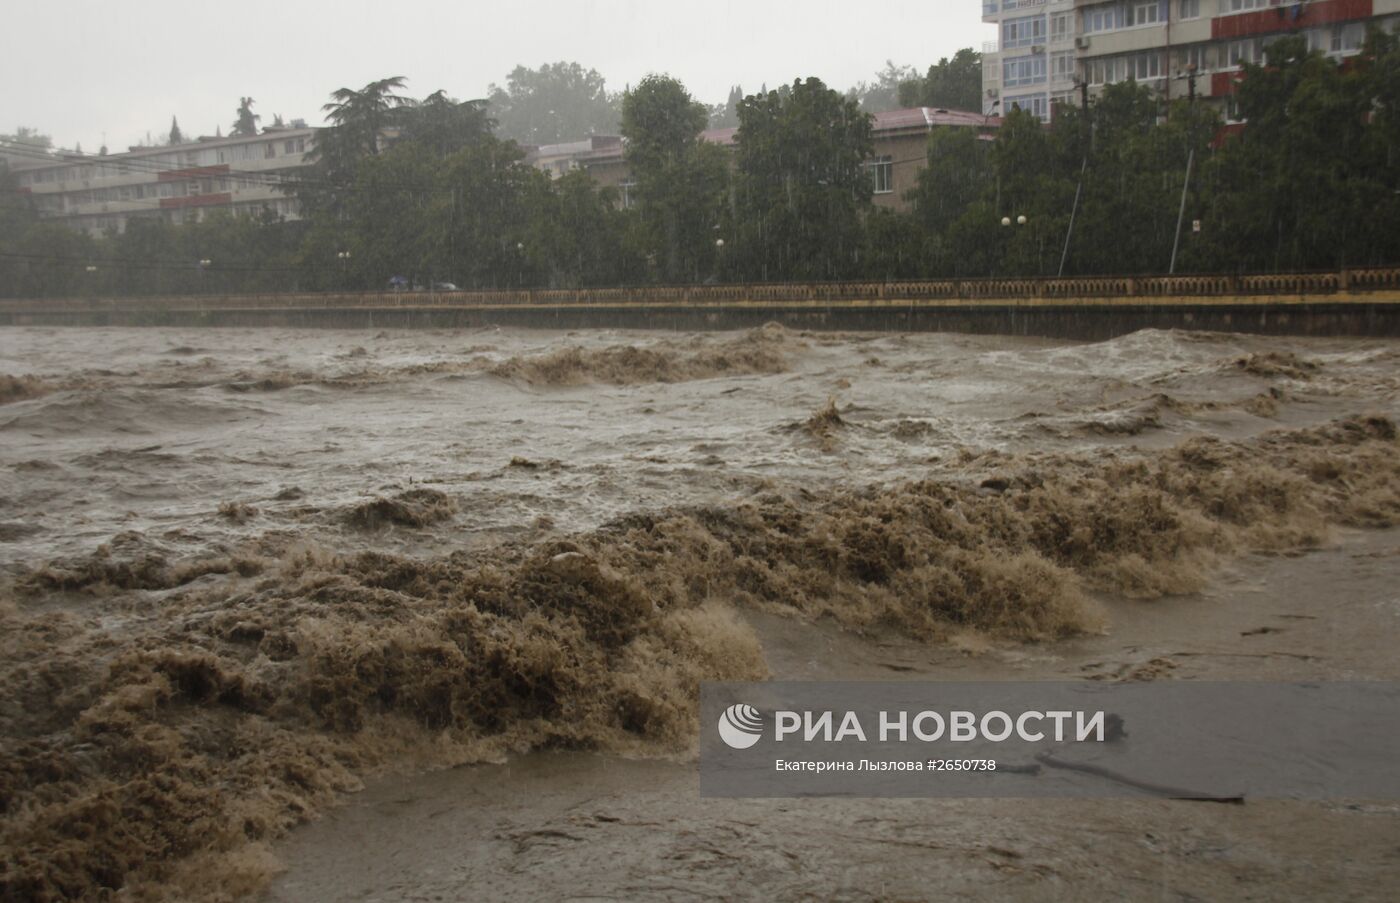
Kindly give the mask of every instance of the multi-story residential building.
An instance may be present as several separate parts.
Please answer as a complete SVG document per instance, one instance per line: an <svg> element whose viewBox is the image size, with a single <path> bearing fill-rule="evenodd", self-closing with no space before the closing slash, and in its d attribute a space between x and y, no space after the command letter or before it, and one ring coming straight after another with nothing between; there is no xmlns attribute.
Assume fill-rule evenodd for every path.
<svg viewBox="0 0 1400 903"><path fill-rule="evenodd" d="M983 113L1000 113L1017 108L1029 111L1044 119L1049 119L1053 103L1068 99L1074 91L1077 79L1076 46L1079 18L1073 0L982 0L983 21L997 26L998 40L983 46Z"/></svg>
<svg viewBox="0 0 1400 903"><path fill-rule="evenodd" d="M20 191L32 197L40 215L93 234L124 231L130 219L157 216L175 223L199 222L213 209L257 216L266 210L286 219L299 218L297 200L283 190L297 171L305 166L317 131L295 122L293 127L270 127L255 137L207 138L179 146L131 147L126 153L98 155L46 154L34 149L0 150L17 179ZM874 153L867 163L877 206L906 209L905 193L915 185L918 171L925 165L928 132L939 126L969 128L988 138L1001 123L995 115L921 107L874 114ZM596 136L576 142L526 148L528 162L556 178L574 169L586 169L601 185L617 188L620 206L631 206L635 186L626 163L623 140L615 136ZM704 131L701 139L725 147L735 146L736 128Z"/></svg>
<svg viewBox="0 0 1400 903"><path fill-rule="evenodd" d="M936 127L973 128L980 136L990 137L1000 125L999 117L978 113L921 107L874 113L872 126L873 154L865 164L873 185L873 204L898 210L908 210L907 191L915 186L918 172L926 166L928 133ZM626 162L624 145L621 138L596 137L586 141L540 148L530 157L536 166L556 176L576 167L586 169L600 185L617 188L620 206L631 207L635 185ZM733 127L703 131L701 140L731 149L736 145L738 130Z"/></svg>
<svg viewBox="0 0 1400 903"><path fill-rule="evenodd" d="M525 147L527 161L537 168L549 174L552 179L558 179L572 170L585 167L590 159L609 158L622 153L623 139L617 136L593 136L579 141L547 145Z"/></svg>
<svg viewBox="0 0 1400 903"><path fill-rule="evenodd" d="M984 55L984 98L988 108L1006 112L1016 106L1048 119L1056 102L1077 102L1077 86L1086 84L1091 95L1111 83L1132 79L1151 86L1170 99L1195 94L1224 103L1232 93L1242 64L1262 62L1264 48L1277 37L1301 33L1310 48L1340 59L1360 52L1368 24L1395 30L1400 23L1400 0L1106 0L983 0L983 21L998 26L999 42L988 46Z"/></svg>
<svg viewBox="0 0 1400 903"><path fill-rule="evenodd" d="M161 217L176 223L200 221L208 211L222 209L241 214L258 214L265 210L288 219L298 218L297 202L280 188L295 171L307 164L306 157L314 142L315 130L295 122L293 127L270 126L257 136L204 139L176 146L134 147L125 153L101 155L59 155L50 160L28 155L6 155L21 191L31 196L40 215L93 234L124 230L129 219L139 217Z"/></svg>

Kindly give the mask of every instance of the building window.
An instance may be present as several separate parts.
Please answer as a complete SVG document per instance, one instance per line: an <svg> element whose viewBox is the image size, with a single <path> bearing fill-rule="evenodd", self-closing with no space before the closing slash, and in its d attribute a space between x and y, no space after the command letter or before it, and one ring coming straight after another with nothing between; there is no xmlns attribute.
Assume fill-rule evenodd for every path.
<svg viewBox="0 0 1400 903"><path fill-rule="evenodd" d="M1003 65L1003 84L1008 87L1021 85L1045 83L1047 75L1047 59L1042 55L1015 58L1011 60L1006 60Z"/></svg>
<svg viewBox="0 0 1400 903"><path fill-rule="evenodd" d="M1156 24L1161 20L1161 5L1160 0L1139 0L1132 4L1130 11L1130 23L1134 26L1142 26Z"/></svg>
<svg viewBox="0 0 1400 903"><path fill-rule="evenodd" d="M1003 23L1002 31L1004 48L1027 46L1045 43L1046 35L1046 20L1044 16L1037 16L1008 20Z"/></svg>
<svg viewBox="0 0 1400 903"><path fill-rule="evenodd" d="M1082 16L1084 34L1089 34L1113 30L1121 27L1123 10L1121 4L1116 3L1104 3L1084 8Z"/></svg>
<svg viewBox="0 0 1400 903"><path fill-rule="evenodd" d="M1331 53L1352 53L1360 50L1364 44L1365 34L1365 25L1360 23L1354 23L1343 26L1334 26L1330 34L1329 48Z"/></svg>
<svg viewBox="0 0 1400 903"><path fill-rule="evenodd" d="M1240 12L1267 8L1272 5L1278 5L1278 0L1228 0L1228 12Z"/></svg>
<svg viewBox="0 0 1400 903"><path fill-rule="evenodd" d="M630 209L636 205L636 192L637 184L634 180L628 179L619 184L619 188L621 196L621 205L622 209Z"/></svg>
<svg viewBox="0 0 1400 903"><path fill-rule="evenodd" d="M276 153L275 142L266 142L264 154L265 159L270 159L274 158Z"/></svg>
<svg viewBox="0 0 1400 903"><path fill-rule="evenodd" d="M1178 17L1183 20L1192 19L1200 18L1200 0L1179 0L1179 8Z"/></svg>
<svg viewBox="0 0 1400 903"><path fill-rule="evenodd" d="M1099 58L1086 61L1086 74L1090 85L1103 85L1115 83L1126 79L1126 60L1120 56L1110 58Z"/></svg>
<svg viewBox="0 0 1400 903"><path fill-rule="evenodd" d="M1048 98L1044 95L1026 95L1026 96L1007 98L1006 105L1008 110L1018 109L1028 112L1042 120L1048 120L1049 114Z"/></svg>
<svg viewBox="0 0 1400 903"><path fill-rule="evenodd" d="M1179 49L1177 54L1178 66L1183 70L1188 70L1193 64L1197 73L1209 72L1208 51L1209 44L1197 44Z"/></svg>
<svg viewBox="0 0 1400 903"><path fill-rule="evenodd" d="M1069 40L1072 36L1072 13L1061 13L1050 16L1050 37L1052 42L1061 42Z"/></svg>
<svg viewBox="0 0 1400 903"><path fill-rule="evenodd" d="M893 158L889 155L876 157L866 164L871 173L874 194L888 194L893 192Z"/></svg>
<svg viewBox="0 0 1400 903"><path fill-rule="evenodd" d="M1157 52L1138 53L1130 58L1130 71L1133 78L1138 81L1144 81L1162 78L1161 54Z"/></svg>
<svg viewBox="0 0 1400 903"><path fill-rule="evenodd" d="M1247 64L1255 64L1261 62L1263 57L1261 42L1255 38L1231 42L1228 47L1228 66L1237 67Z"/></svg>
<svg viewBox="0 0 1400 903"><path fill-rule="evenodd" d="M1051 55L1051 76L1054 81L1063 81L1073 79L1075 72L1075 54L1071 52L1060 52Z"/></svg>

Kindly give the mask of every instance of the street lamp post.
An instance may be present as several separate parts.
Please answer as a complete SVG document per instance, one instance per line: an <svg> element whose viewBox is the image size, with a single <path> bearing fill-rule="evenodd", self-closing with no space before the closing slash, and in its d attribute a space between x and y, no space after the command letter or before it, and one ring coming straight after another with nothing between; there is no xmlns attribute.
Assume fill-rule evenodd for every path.
<svg viewBox="0 0 1400 903"><path fill-rule="evenodd" d="M1011 240L1009 231L1005 234L1008 236L1002 243L1002 248L1003 266L1008 253L1009 247ZM1023 227L1027 225L1029 221L1028 217L1024 214L1019 214L1014 220L1015 224ZM1003 216L1001 220L1001 226L1009 230L1013 223L1012 216Z"/></svg>
<svg viewBox="0 0 1400 903"><path fill-rule="evenodd" d="M337 253L337 258L339 259L342 276L342 290L348 290L349 286L348 273L348 264L352 254L347 250L342 250Z"/></svg>

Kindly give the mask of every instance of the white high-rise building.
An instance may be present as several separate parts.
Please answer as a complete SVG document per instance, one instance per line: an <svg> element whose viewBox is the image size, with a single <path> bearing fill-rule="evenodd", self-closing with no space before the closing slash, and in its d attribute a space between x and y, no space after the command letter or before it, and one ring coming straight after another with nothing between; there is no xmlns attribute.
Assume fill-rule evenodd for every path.
<svg viewBox="0 0 1400 903"><path fill-rule="evenodd" d="M983 113L1001 114L1018 107L1047 120L1050 116L1052 102L1067 98L1073 93L1076 80L1075 42L1078 18L1073 0L982 0L983 21L997 26L998 40L983 47Z"/></svg>
<svg viewBox="0 0 1400 903"><path fill-rule="evenodd" d="M983 21L998 26L998 41L984 49L984 106L987 111L1003 112L1019 107L1048 120L1055 102L1078 102L1078 85L1086 83L1092 95L1111 83L1133 79L1173 99L1190 94L1224 103L1234 91L1243 63L1262 61L1266 44L1288 34L1302 34L1309 47L1339 59L1360 52L1368 25L1374 24L1392 31L1400 24L1400 0L1106 0L982 0Z"/></svg>

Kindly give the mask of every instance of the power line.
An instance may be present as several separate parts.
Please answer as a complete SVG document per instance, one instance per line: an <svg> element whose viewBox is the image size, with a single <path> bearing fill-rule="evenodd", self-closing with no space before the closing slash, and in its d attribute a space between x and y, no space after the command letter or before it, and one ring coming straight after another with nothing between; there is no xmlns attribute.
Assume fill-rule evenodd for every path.
<svg viewBox="0 0 1400 903"><path fill-rule="evenodd" d="M84 268L93 267L99 270L108 268L159 271L183 270L190 272L223 273L301 273L338 272L342 269L333 265L311 264L296 266L277 266L209 263L206 267L197 261L147 261L97 257L76 257L0 252L0 259L9 259Z"/></svg>
<svg viewBox="0 0 1400 903"><path fill-rule="evenodd" d="M106 166L118 169L118 175L143 174L187 174L186 179L235 177L247 181L253 181L277 187L294 187L315 181L330 184L330 180L311 180L297 176L289 176L274 172L232 169L232 163L221 163L202 165L175 164L167 165L155 160L136 158L88 157L54 160L51 155L35 148L22 148L0 144L0 153L26 159L47 162L56 167ZM231 167L224 173L201 173L197 171L219 166Z"/></svg>

